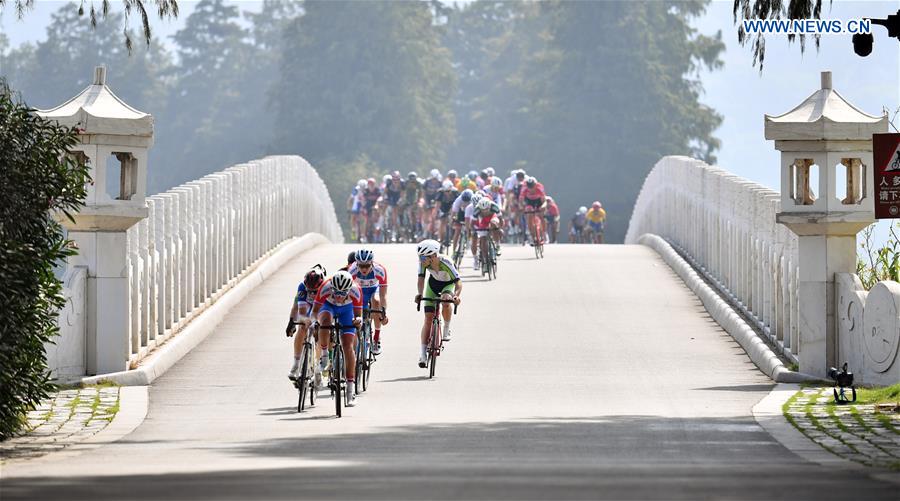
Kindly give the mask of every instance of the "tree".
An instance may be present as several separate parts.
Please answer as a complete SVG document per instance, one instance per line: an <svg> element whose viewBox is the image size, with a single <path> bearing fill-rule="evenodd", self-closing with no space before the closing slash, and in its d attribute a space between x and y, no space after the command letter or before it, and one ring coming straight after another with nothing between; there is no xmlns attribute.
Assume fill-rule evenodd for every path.
<svg viewBox="0 0 900 501"><path fill-rule="evenodd" d="M129 18L135 10L140 17L144 41L148 47L151 41L151 30L149 22L150 16L147 12L145 0L121 0L124 11L124 21L119 23L124 24L123 33L125 46L129 54L133 49L132 34L129 29ZM87 12L89 16L91 27L96 28L101 18L105 20L110 14L111 2L107 0L100 0L100 5L96 8L94 0L82 0L77 11L79 16L83 16ZM160 19L178 18L178 7L177 0L152 0L156 7L156 13ZM19 20L25 16L27 11L33 8L34 0L12 0ZM0 10L6 6L8 0L0 0ZM87 1L89 9L85 10L85 1Z"/></svg>
<svg viewBox="0 0 900 501"><path fill-rule="evenodd" d="M239 23L238 7L225 5L222 0L202 0L187 19L184 28L175 33L178 63L170 74L175 82L166 109L170 119L165 126L158 128L159 142L166 145L166 162L170 168L150 172L149 187L160 190L201 177L239 162L251 159L262 152L271 132L257 120L263 109L267 83L258 79L253 72L258 53L250 43L249 34Z"/></svg>
<svg viewBox="0 0 900 501"><path fill-rule="evenodd" d="M753 65L758 66L761 73L763 69L765 54L765 36L760 31L750 36L744 29L743 24L738 20L751 19L819 19L821 14L822 0L789 0L787 8L784 4L784 0L734 0L734 21L738 26L738 40L742 47L750 43L753 51ZM800 34L799 38L801 54L805 49L806 35ZM820 34L812 35L817 51L820 43ZM789 42L794 42L796 35L789 33L788 38Z"/></svg>
<svg viewBox="0 0 900 501"><path fill-rule="evenodd" d="M0 415L0 440L11 436L23 425L25 413L46 397L53 386L49 381L44 346L58 334L57 313L65 304L60 281L54 274L54 267L73 252L68 246L60 225L50 216L54 210L69 215L81 206L86 195L85 183L90 180L88 167L66 154L76 142L75 131L37 117L26 105L15 99L6 82L0 79L0 144L5 145L0 160L0 183L7 192L0 200L0 279L4 285L0 290Z"/></svg>
<svg viewBox="0 0 900 501"><path fill-rule="evenodd" d="M449 51L441 45L439 27L434 24L429 4L422 2L331 2L309 1L304 4L305 13L287 27L282 51L281 75L272 93L272 107L276 115L276 135L274 146L281 152L302 154L314 163L325 158L349 161L365 154L384 169L416 170L442 166L447 147L455 139L451 104L455 83Z"/></svg>

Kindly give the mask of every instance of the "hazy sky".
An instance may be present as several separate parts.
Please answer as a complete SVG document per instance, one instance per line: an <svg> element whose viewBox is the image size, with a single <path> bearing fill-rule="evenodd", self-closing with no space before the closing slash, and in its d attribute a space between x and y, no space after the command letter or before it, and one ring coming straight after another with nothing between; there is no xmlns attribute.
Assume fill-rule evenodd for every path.
<svg viewBox="0 0 900 501"><path fill-rule="evenodd" d="M873 53L868 58L860 58L853 53L850 35L823 35L819 52L809 43L806 53L801 55L798 44L788 44L786 36L768 36L765 70L761 75L752 65L750 49L738 46L732 19L732 0L712 1L706 14L695 23L702 33L714 33L721 29L727 46L724 69L706 74L702 77L706 93L702 100L724 116L724 123L716 134L722 141L722 148L717 154L720 167L774 189L779 190L779 160L773 144L763 139L763 114L780 114L791 109L819 87L819 73L824 70L832 70L834 88L858 107L871 114L881 114L883 108L890 109L892 119L900 103L900 43L895 39L888 38L884 28L875 26L875 44ZM42 39L50 14L67 2L38 0L34 10L20 23L8 6L0 18L0 29L6 33L14 46L22 42ZM863 17L885 17L900 10L900 0L872 1L825 0L822 18L845 19ZM153 21L155 37L165 38L181 27L196 2L180 0L181 18L171 23ZM260 2L248 1L228 2L238 4L242 10L258 10ZM893 122L900 128L900 117Z"/></svg>

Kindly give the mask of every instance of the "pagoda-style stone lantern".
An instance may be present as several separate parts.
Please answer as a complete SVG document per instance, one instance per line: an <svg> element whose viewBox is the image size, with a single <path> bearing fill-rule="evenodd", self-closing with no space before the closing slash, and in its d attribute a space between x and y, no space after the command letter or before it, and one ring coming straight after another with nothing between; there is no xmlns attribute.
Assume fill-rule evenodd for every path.
<svg viewBox="0 0 900 501"><path fill-rule="evenodd" d="M828 367L839 365L835 359L837 334L834 293L834 275L839 272L856 273L856 234L874 221L874 198L872 146L872 133L888 132L888 115L872 116L861 111L832 89L831 72L822 72L821 88L792 110L780 116L765 116L765 139L775 140L775 148L781 152L781 212L776 217L777 222L785 225L798 235L799 245L800 371L825 378Z"/></svg>
<svg viewBox="0 0 900 501"><path fill-rule="evenodd" d="M38 115L78 129L80 142L71 149L77 159L89 165L93 183L87 187L86 205L74 216L74 222L60 216L60 221L68 231L68 236L77 246L79 254L69 259L69 266L86 266L88 274L87 334L88 372L94 374L127 370L129 314L128 272L126 266L126 230L149 215L145 201L148 151L153 143L153 117L127 105L106 86L106 67L96 67L93 83L72 99L53 109L37 111Z"/></svg>

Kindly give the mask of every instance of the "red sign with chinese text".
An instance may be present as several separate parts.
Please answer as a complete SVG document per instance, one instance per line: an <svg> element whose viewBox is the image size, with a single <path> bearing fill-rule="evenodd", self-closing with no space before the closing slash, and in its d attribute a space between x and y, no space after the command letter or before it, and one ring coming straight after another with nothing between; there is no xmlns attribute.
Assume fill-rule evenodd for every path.
<svg viewBox="0 0 900 501"><path fill-rule="evenodd" d="M873 134L873 159L875 166L874 174L875 190L875 219L900 218L900 133L886 133L884 134Z"/></svg>

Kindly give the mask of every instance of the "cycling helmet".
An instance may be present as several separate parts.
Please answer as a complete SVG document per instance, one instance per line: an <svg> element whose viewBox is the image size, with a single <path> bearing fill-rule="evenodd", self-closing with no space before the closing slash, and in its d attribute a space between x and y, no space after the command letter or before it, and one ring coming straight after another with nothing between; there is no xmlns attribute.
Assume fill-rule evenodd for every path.
<svg viewBox="0 0 900 501"><path fill-rule="evenodd" d="M356 259L356 251L352 251L348 254L347 259L347 264L348 266L354 263Z"/></svg>
<svg viewBox="0 0 900 501"><path fill-rule="evenodd" d="M489 175L486 169L480 172L479 175L481 178L486 179Z"/></svg>
<svg viewBox="0 0 900 501"><path fill-rule="evenodd" d="M536 179L533 177L529 176L526 180L526 185L530 188L534 187L536 184Z"/></svg>
<svg viewBox="0 0 900 501"><path fill-rule="evenodd" d="M588 209L586 208L588 207L582 206L578 209L578 213L583 215L583 214L587 213Z"/></svg>
<svg viewBox="0 0 900 501"><path fill-rule="evenodd" d="M495 171L493 167L487 167L485 170L489 176L493 176L495 175Z"/></svg>
<svg viewBox="0 0 900 501"><path fill-rule="evenodd" d="M358 263L368 263L374 260L374 251L367 249L360 249L355 252L355 261Z"/></svg>
<svg viewBox="0 0 900 501"><path fill-rule="evenodd" d="M390 176L396 179L400 179L401 175L399 171L397 170L394 171L393 170Z"/></svg>
<svg viewBox="0 0 900 501"><path fill-rule="evenodd" d="M367 184L371 186L375 185L376 181L374 178L368 178L367 180Z"/></svg>
<svg viewBox="0 0 900 501"><path fill-rule="evenodd" d="M599 201L595 201L594 203L593 201L592 208L595 209L600 209L602 206L600 202Z"/></svg>
<svg viewBox="0 0 900 501"><path fill-rule="evenodd" d="M357 184L357 187L361 189L366 187L366 180L364 179L360 179Z"/></svg>
<svg viewBox="0 0 900 501"><path fill-rule="evenodd" d="M476 207L477 209L482 211L490 208L492 203L490 199L488 198L481 198L478 203Z"/></svg>
<svg viewBox="0 0 900 501"><path fill-rule="evenodd" d="M473 170L469 172L467 176L469 179L474 180L478 177L478 173L475 171Z"/></svg>
<svg viewBox="0 0 900 501"><path fill-rule="evenodd" d="M454 178L458 177L458 174L456 170L452 169L447 172L447 178Z"/></svg>
<svg viewBox="0 0 900 501"><path fill-rule="evenodd" d="M554 202L553 198L550 196L546 196L546 199L548 203Z"/></svg>
<svg viewBox="0 0 900 501"><path fill-rule="evenodd" d="M432 256L438 254L440 250L440 244L435 240L431 239L427 239L420 242L417 247L417 254L422 257Z"/></svg>
<svg viewBox="0 0 900 501"><path fill-rule="evenodd" d="M492 180L491 185L495 187L502 188L503 185L503 181L498 177L493 177Z"/></svg>
<svg viewBox="0 0 900 501"><path fill-rule="evenodd" d="M479 191L473 194L471 201L472 204L477 207L478 202L483 198L484 198L483 194Z"/></svg>
<svg viewBox="0 0 900 501"><path fill-rule="evenodd" d="M453 188L453 184L452 181L448 180L444 180L442 184L442 189L445 190L449 190Z"/></svg>
<svg viewBox="0 0 900 501"><path fill-rule="evenodd" d="M326 275L325 270L321 265L316 265L306 273L303 283L308 291L316 291L322 283Z"/></svg>
<svg viewBox="0 0 900 501"><path fill-rule="evenodd" d="M385 174L382 179L385 183L391 180L391 175L389 174Z"/></svg>
<svg viewBox="0 0 900 501"><path fill-rule="evenodd" d="M407 175L407 179L411 180L415 180L418 179L418 176L416 172L409 172Z"/></svg>
<svg viewBox="0 0 900 501"><path fill-rule="evenodd" d="M436 169L431 169L430 173L430 177L436 179L441 179L441 175L439 171Z"/></svg>
<svg viewBox="0 0 900 501"><path fill-rule="evenodd" d="M473 196L473 193L471 189L466 189L462 192L461 196L463 201L466 202L472 201L471 200Z"/></svg>
<svg viewBox="0 0 900 501"><path fill-rule="evenodd" d="M336 292L344 293L350 290L353 284L353 279L349 272L341 270L332 277L331 282L333 287Z"/></svg>
<svg viewBox="0 0 900 501"><path fill-rule="evenodd" d="M521 181L522 180L526 177L526 173L523 169L519 169L516 173L516 177Z"/></svg>

